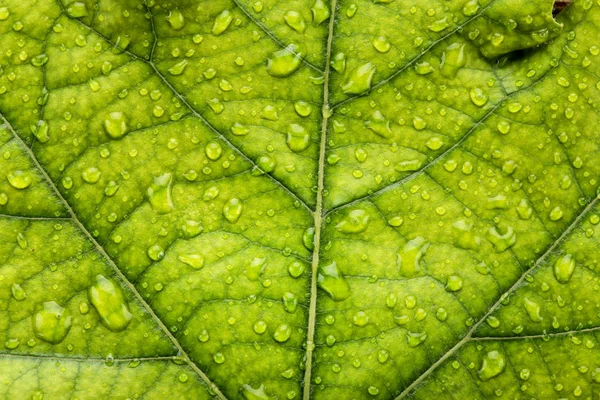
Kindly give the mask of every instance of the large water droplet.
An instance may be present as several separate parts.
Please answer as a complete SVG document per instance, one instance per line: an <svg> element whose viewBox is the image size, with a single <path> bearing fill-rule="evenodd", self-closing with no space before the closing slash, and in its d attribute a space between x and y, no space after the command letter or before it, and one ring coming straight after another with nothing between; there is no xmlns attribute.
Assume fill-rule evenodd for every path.
<svg viewBox="0 0 600 400"><path fill-rule="evenodd" d="M369 219L369 215L366 211L361 209L353 210L348 213L348 214L341 222L337 224L335 228L339 231L343 233L359 233L365 231L368 225Z"/></svg>
<svg viewBox="0 0 600 400"><path fill-rule="evenodd" d="M7 178L10 185L16 189L22 190L28 188L32 183L32 179L30 174L26 172L19 170L15 170L7 173Z"/></svg>
<svg viewBox="0 0 600 400"><path fill-rule="evenodd" d="M37 311L33 319L33 329L36 336L37 337L49 343L56 344L62 342L67 335L72 325L72 316L69 310L67 310L54 301L44 302L41 310Z"/></svg>
<svg viewBox="0 0 600 400"><path fill-rule="evenodd" d="M384 138L388 138L392 136L392 131L390 127L390 121L386 119L380 110L375 110L372 115L371 119L365 122L365 126L372 131L378 135Z"/></svg>
<svg viewBox="0 0 600 400"><path fill-rule="evenodd" d="M493 244L497 252L501 252L513 246L516 242L516 234L513 228L509 226L505 230L504 232L500 231L498 227L491 227L488 231L487 237L489 241Z"/></svg>
<svg viewBox="0 0 600 400"><path fill-rule="evenodd" d="M300 152L304 150L309 146L310 142L310 136L304 127L298 124L289 124L287 132L286 143L290 149L294 152Z"/></svg>
<svg viewBox="0 0 600 400"><path fill-rule="evenodd" d="M251 281L257 281L262 273L263 273L266 267L266 258L261 258L255 257L251 261L244 271L247 278Z"/></svg>
<svg viewBox="0 0 600 400"><path fill-rule="evenodd" d="M14 283L11 287L11 290L13 298L18 301L22 301L26 299L27 296L25 291L20 284Z"/></svg>
<svg viewBox="0 0 600 400"><path fill-rule="evenodd" d="M373 77L376 70L375 65L369 62L358 67L352 71L349 75L347 79L342 85L342 89L343 93L348 94L360 94L370 89L372 84Z"/></svg>
<svg viewBox="0 0 600 400"><path fill-rule="evenodd" d="M180 255L178 256L178 260L185 264L190 266L195 269L200 269L203 267L204 263L204 258L202 255L196 254L187 254L185 255Z"/></svg>
<svg viewBox="0 0 600 400"><path fill-rule="evenodd" d="M383 36L379 36L375 38L374 38L372 42L373 46L378 52L383 53L387 53L391 48L391 44L387 38Z"/></svg>
<svg viewBox="0 0 600 400"><path fill-rule="evenodd" d="M318 25L330 18L330 9L326 4L324 0L316 0L311 9L313 20L313 25Z"/></svg>
<svg viewBox="0 0 600 400"><path fill-rule="evenodd" d="M296 48L292 43L284 49L274 52L271 57L267 59L267 73L272 76L280 78L289 76L299 68L301 63L301 54L296 52Z"/></svg>
<svg viewBox="0 0 600 400"><path fill-rule="evenodd" d="M397 254L397 266L398 266L400 275L407 277L411 277L420 273L421 269L421 259L429 246L429 243L422 237L416 237L406 243L403 247Z"/></svg>
<svg viewBox="0 0 600 400"><path fill-rule="evenodd" d="M442 75L449 78L454 78L460 69L465 66L466 62L466 58L464 50L466 44L457 42L450 45L446 48L442 55L442 58L440 66L440 70Z"/></svg>
<svg viewBox="0 0 600 400"><path fill-rule="evenodd" d="M276 400L278 397L272 397L267 394L265 390L265 385L261 384L256 390L249 384L244 384L242 387L241 394L245 400Z"/></svg>
<svg viewBox="0 0 600 400"><path fill-rule="evenodd" d="M127 121L126 117L124 113L120 111L116 111L110 113L104 121L104 128L106 132L111 138L115 139L119 139L125 135L128 130Z"/></svg>
<svg viewBox="0 0 600 400"><path fill-rule="evenodd" d="M73 2L67 6L66 11L69 16L73 18L78 18L83 17L88 15L87 5L83 2L76 1L74 2Z"/></svg>
<svg viewBox="0 0 600 400"><path fill-rule="evenodd" d="M176 76L181 75L184 71L189 62L187 59L183 59L175 64L170 68L169 67L168 71L171 75Z"/></svg>
<svg viewBox="0 0 600 400"><path fill-rule="evenodd" d="M288 292L283 295L282 299L285 311L290 312L288 313L293 313L296 311L298 303L298 299L297 298L293 293Z"/></svg>
<svg viewBox="0 0 600 400"><path fill-rule="evenodd" d="M112 281L101 275L96 275L96 281L88 290L88 296L90 303L94 306L98 313L103 324L109 329L116 332L124 330L128 326L132 319L132 315L129 309L122 291L120 287Z"/></svg>
<svg viewBox="0 0 600 400"><path fill-rule="evenodd" d="M184 16L181 11L177 10L171 10L166 18L171 28L172 29L177 31L182 29L184 27L185 21Z"/></svg>
<svg viewBox="0 0 600 400"><path fill-rule="evenodd" d="M81 176L83 180L87 183L92 184L94 184L98 182L102 174L102 173L98 168L94 167L89 167L82 171Z"/></svg>
<svg viewBox="0 0 600 400"><path fill-rule="evenodd" d="M287 341L291 337L292 329L289 325L285 324L282 324L277 327L273 334L273 338L278 342L282 343Z"/></svg>
<svg viewBox="0 0 600 400"><path fill-rule="evenodd" d="M299 33L303 33L306 29L306 24L304 19L301 14L296 11L291 10L284 13L284 19L287 25Z"/></svg>
<svg viewBox="0 0 600 400"><path fill-rule="evenodd" d="M553 271L555 277L558 282L564 284L569 282L574 272L575 268L575 261L571 254L566 254L556 260L554 264Z"/></svg>
<svg viewBox="0 0 600 400"><path fill-rule="evenodd" d="M335 261L326 266L320 266L318 270L317 280L318 286L322 289L335 301L341 301L347 298L351 295L350 287L343 274Z"/></svg>
<svg viewBox="0 0 600 400"><path fill-rule="evenodd" d="M479 107L483 107L487 102L488 100L488 96L481 88L475 87L470 89L470 97L473 103L474 104Z"/></svg>
<svg viewBox="0 0 600 400"><path fill-rule="evenodd" d="M541 322L543 318L540 315L541 309L540 305L536 302L532 300L525 296L524 301L524 306L527 313L530 319L534 322Z"/></svg>
<svg viewBox="0 0 600 400"><path fill-rule="evenodd" d="M243 204L241 200L237 198L232 198L227 201L223 207L223 214L226 219L231 223L236 223L240 217L242 213L243 209Z"/></svg>
<svg viewBox="0 0 600 400"><path fill-rule="evenodd" d="M418 346L424 342L427 338L427 334L424 332L412 332L408 331L407 334L407 342L409 347L413 348Z"/></svg>
<svg viewBox="0 0 600 400"><path fill-rule="evenodd" d="M428 26L428 29L432 31L433 32L440 32L448 28L449 26L449 20L447 16L443 18L436 21L435 21Z"/></svg>
<svg viewBox="0 0 600 400"><path fill-rule="evenodd" d="M221 12L215 19L212 29L212 33L217 36L222 34L229 26L233 19L233 16L230 11L226 9Z"/></svg>
<svg viewBox="0 0 600 400"><path fill-rule="evenodd" d="M160 214L166 214L173 210L174 206L171 197L172 173L167 173L154 177L153 183L152 183L147 190L148 198L153 210Z"/></svg>
<svg viewBox="0 0 600 400"><path fill-rule="evenodd" d="M479 379L483 381L487 381L501 374L505 370L506 366L506 360L504 355L498 351L490 351L484 356L480 370L478 372Z"/></svg>
<svg viewBox="0 0 600 400"><path fill-rule="evenodd" d="M205 151L205 153L208 158L213 161L214 161L218 160L221 156L222 152L222 147L218 141L214 140L206 144Z"/></svg>

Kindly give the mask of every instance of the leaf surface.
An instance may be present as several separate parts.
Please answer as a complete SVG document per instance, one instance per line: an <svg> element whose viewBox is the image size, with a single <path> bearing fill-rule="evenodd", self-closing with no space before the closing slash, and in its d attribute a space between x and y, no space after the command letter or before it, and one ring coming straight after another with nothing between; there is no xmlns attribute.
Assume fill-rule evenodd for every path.
<svg viewBox="0 0 600 400"><path fill-rule="evenodd" d="M600 96L600 6L591 0L577 0L554 19L551 0L414 1L409 4L392 0L180 1L169 3L130 1L9 0L0 6L0 344L0 396L7 398L156 398L283 399L517 398L592 397L600 384L598 285L598 207Z"/></svg>

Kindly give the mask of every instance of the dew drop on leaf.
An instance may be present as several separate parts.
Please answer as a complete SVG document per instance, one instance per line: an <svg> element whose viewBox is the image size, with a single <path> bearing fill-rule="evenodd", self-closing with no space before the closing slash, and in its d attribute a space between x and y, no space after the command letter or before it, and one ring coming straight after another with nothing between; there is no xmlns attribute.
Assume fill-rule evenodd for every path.
<svg viewBox="0 0 600 400"><path fill-rule="evenodd" d="M36 312L33 318L33 329L36 337L52 344L57 344L63 341L71 328L73 318L70 311L64 308L54 301L50 301L48 302L44 302L40 310Z"/></svg>
<svg viewBox="0 0 600 400"><path fill-rule="evenodd" d="M110 330L116 332L122 331L127 328L131 321L133 316L130 311L121 288L111 280L101 275L95 276L95 282L88 290L88 297L90 302L97 311L103 324Z"/></svg>

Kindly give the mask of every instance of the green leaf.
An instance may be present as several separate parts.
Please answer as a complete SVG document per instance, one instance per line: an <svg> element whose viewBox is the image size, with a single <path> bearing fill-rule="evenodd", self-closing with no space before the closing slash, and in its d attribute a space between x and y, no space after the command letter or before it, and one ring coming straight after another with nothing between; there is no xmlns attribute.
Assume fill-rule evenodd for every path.
<svg viewBox="0 0 600 400"><path fill-rule="evenodd" d="M0 398L118 398L319 399L592 398L600 389L598 267L600 150L600 2L577 0L553 19L551 0L452 0L443 2L376 0L277 0L136 1L8 0L0 4L0 345Z"/></svg>

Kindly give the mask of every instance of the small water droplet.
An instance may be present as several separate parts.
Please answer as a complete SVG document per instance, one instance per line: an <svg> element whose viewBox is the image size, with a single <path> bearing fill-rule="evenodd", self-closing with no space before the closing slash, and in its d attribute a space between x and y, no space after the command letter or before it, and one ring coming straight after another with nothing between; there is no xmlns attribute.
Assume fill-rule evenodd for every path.
<svg viewBox="0 0 600 400"><path fill-rule="evenodd" d="M291 338L292 329L289 325L285 324L280 324L275 330L273 334L273 338L279 343L283 343L289 340L290 336Z"/></svg>
<svg viewBox="0 0 600 400"><path fill-rule="evenodd" d="M379 36L375 38L374 38L372 42L373 46L378 52L383 53L387 53L391 48L391 44L387 38L383 36Z"/></svg>
<svg viewBox="0 0 600 400"><path fill-rule="evenodd" d="M483 107L488 101L488 96L482 89L478 87L471 88L470 95L471 100L475 105L479 107Z"/></svg>
<svg viewBox="0 0 600 400"><path fill-rule="evenodd" d="M411 277L419 274L421 270L421 259L429 247L429 243L424 238L420 236L408 241L397 254L397 265L401 276L407 277Z"/></svg>

